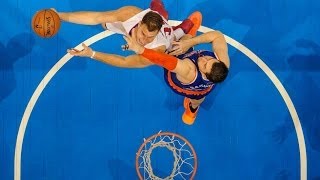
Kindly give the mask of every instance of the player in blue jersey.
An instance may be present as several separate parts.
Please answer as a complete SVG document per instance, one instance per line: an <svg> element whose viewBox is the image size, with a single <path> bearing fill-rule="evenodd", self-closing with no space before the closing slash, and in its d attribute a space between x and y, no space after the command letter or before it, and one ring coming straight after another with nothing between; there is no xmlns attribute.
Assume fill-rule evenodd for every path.
<svg viewBox="0 0 320 180"><path fill-rule="evenodd" d="M135 42L135 37L128 36L124 37L128 44L126 45L128 49L132 50L146 58L152 62L165 68L165 79L170 88L175 92L185 97L184 104L185 111L182 116L182 119L184 123L191 125L193 124L199 109L200 104L204 101L205 97L211 92L217 82L218 83L224 81L228 73L230 64L227 44L222 33L218 31L212 31L190 39L181 40L180 42L174 42L175 46L174 51L169 54L179 54L189 48L189 51L177 57L162 53L157 52L153 50L145 48ZM194 51L192 47L201 43L212 43L212 51L206 51L202 50L198 51Z"/></svg>

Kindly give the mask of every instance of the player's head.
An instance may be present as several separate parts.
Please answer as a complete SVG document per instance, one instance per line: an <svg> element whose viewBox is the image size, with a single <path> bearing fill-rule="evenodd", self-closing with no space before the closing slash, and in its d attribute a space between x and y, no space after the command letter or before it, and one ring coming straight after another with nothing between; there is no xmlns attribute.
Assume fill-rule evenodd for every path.
<svg viewBox="0 0 320 180"><path fill-rule="evenodd" d="M206 77L206 78L212 82L217 83L219 83L225 80L228 74L229 70L227 66L221 61L220 61L212 56L208 55L203 55L205 56L200 56L198 59L198 65L200 72L202 72Z"/></svg>
<svg viewBox="0 0 320 180"><path fill-rule="evenodd" d="M163 20L162 18L158 13L151 11L146 14L145 15L142 20L138 25L136 37L137 37L137 41L140 45L144 46L149 43L152 42L159 32L162 26L163 22Z"/></svg>

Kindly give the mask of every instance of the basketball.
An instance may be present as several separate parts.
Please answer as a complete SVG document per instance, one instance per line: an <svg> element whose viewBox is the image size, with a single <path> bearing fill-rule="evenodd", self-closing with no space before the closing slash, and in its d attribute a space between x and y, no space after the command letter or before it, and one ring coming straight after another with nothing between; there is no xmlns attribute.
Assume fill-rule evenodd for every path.
<svg viewBox="0 0 320 180"><path fill-rule="evenodd" d="M41 37L45 38L49 38L55 35L59 31L60 25L60 19L57 13L54 11L50 9L44 9L39 11L33 16L31 25L34 32Z"/></svg>

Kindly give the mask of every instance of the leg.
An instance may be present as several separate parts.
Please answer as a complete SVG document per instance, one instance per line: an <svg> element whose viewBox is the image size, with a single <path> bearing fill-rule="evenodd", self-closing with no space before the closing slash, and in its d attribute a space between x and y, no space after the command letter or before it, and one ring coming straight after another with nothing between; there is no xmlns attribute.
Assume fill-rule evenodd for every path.
<svg viewBox="0 0 320 180"><path fill-rule="evenodd" d="M195 37L198 30L202 23L202 14L198 11L197 11L193 13L187 18L190 19L194 24L194 25L191 30L186 34L188 34L194 37L194 35Z"/></svg>
<svg viewBox="0 0 320 180"><path fill-rule="evenodd" d="M150 9L157 12L167 20L168 20L168 13L165 9L163 2L160 0L152 0L150 4Z"/></svg>
<svg viewBox="0 0 320 180"><path fill-rule="evenodd" d="M177 26L173 27L175 38L177 40L178 40L182 37L187 34L192 36L193 37L195 36L197 31L201 25L202 21L202 14L198 11L197 11L193 13L187 18L189 19L185 19L182 23Z"/></svg>
<svg viewBox="0 0 320 180"><path fill-rule="evenodd" d="M190 105L193 109L197 109L200 105L205 99L205 97L202 98L198 100L196 99L190 99Z"/></svg>
<svg viewBox="0 0 320 180"><path fill-rule="evenodd" d="M192 125L194 122L199 109L200 104L204 101L205 97L204 97L200 99L194 99L186 98L185 96L184 101L184 105L185 111L182 116L182 118L183 122L189 125Z"/></svg>

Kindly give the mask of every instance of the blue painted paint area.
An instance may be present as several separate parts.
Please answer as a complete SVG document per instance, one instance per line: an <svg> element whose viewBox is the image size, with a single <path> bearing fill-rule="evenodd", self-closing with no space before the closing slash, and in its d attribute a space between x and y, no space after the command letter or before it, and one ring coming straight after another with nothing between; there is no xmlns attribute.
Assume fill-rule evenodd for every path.
<svg viewBox="0 0 320 180"><path fill-rule="evenodd" d="M41 95L31 115L25 134L22 154L21 179L136 179L135 158L137 151L144 139L162 130L178 133L190 141L198 154L198 169L195 179L300 179L300 160L297 136L288 110L280 94L265 74L247 57L234 48L230 47L231 68L229 78L211 93L203 104L194 126L187 126L181 121L183 98L173 93L164 83L162 69L154 66L142 69L124 69L113 67L85 58L73 58L54 76ZM183 20L194 10L200 10L203 14L203 25L221 31L243 44L259 56L273 70L288 92L297 110L302 126L306 142L308 163L308 179L319 179L320 155L319 91L320 83L320 40L318 36L320 31L319 12L320 3L314 0L304 1L300 0L286 1L266 0L257 2L252 0L204 1L175 1L163 0L170 14L170 19ZM126 5L134 5L144 8L148 7L149 1L120 1L107 4L94 0L89 2L82 0L76 3L56 1L47 2L6 0L0 8L2 27L0 38L0 179L13 179L14 157L16 138L21 119L27 104L34 91L42 79L55 63L66 53L66 49L73 47L90 37L102 31L101 26L85 26L63 23L57 36L50 39L43 39L35 36L30 27L31 16L39 9L53 7L61 11L114 9ZM92 45L95 50L129 56L130 53L121 51L120 46L125 42L120 35L113 35ZM157 151L153 154L155 170L165 176L172 165L172 155L164 151ZM197 48L209 48L209 46L201 46Z"/></svg>

